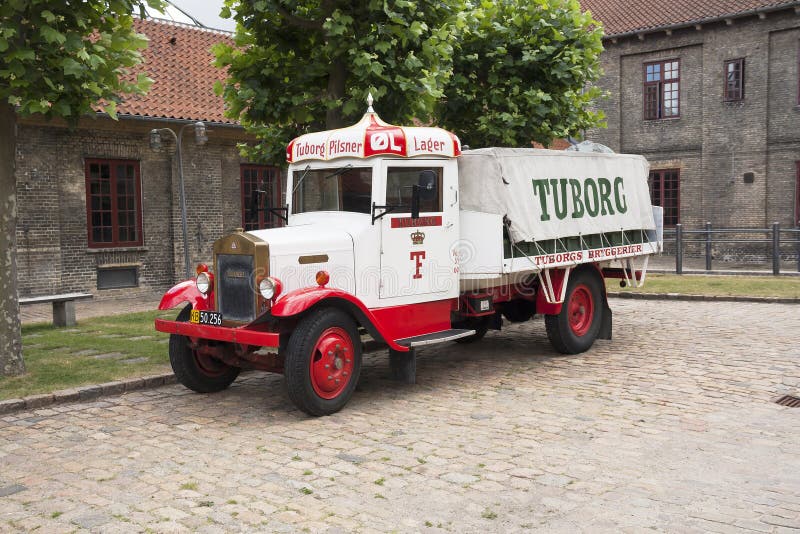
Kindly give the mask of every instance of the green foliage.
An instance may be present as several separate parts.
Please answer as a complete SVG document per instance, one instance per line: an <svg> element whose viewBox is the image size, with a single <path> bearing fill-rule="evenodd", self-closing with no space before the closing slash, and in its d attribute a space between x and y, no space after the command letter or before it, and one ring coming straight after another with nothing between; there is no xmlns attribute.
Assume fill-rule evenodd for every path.
<svg viewBox="0 0 800 534"><path fill-rule="evenodd" d="M452 131L473 148L484 146L530 146L531 139L547 145L554 139L577 135L582 129L602 125L603 113L591 109L591 102L601 95L600 89L588 86L600 76L599 56L602 51L602 28L588 13L582 13L578 0L484 1L471 12L468 26L461 37L459 49L454 57L454 73L445 91L446 97L437 109L439 125Z"/></svg>
<svg viewBox="0 0 800 534"><path fill-rule="evenodd" d="M371 90L376 99L376 110L389 122L406 125L414 119L451 129L472 146L527 146L532 139L544 143L602 124L602 113L591 109L591 103L601 92L588 86L600 76L599 60L602 30L589 14L582 14L578 0L501 0L394 1L368 0L347 3L340 0L226 0L222 16L235 16L237 23L235 46L216 45L217 66L229 69L229 81L216 87L228 103L228 116L239 120L260 142L247 150L247 157L276 162L283 161L283 149L290 139L305 132L352 125L364 112L366 94Z"/></svg>
<svg viewBox="0 0 800 534"><path fill-rule="evenodd" d="M144 93L153 81L143 75L133 78L128 70L141 62L140 50L146 46L147 38L133 30L132 11L145 5L158 9L163 6L162 0L91 0L75 1L53 0L3 0L0 4L0 102L13 104L20 115L42 114L48 118L61 117L74 124L82 115L92 111L92 106L100 102L106 112L114 118L121 94Z"/></svg>
<svg viewBox="0 0 800 534"><path fill-rule="evenodd" d="M218 86L228 105L228 116L237 119L261 140L249 156L282 162L285 146L290 139L305 132L348 125L358 120L366 109L366 95L371 91L376 100L376 107L383 119L397 123L407 123L414 119L429 120L435 105L443 96L443 88L452 70L453 44L465 20L463 0L382 1L370 0L347 2L340 0L260 0L252 1L226 0L223 16L234 9L237 23L235 46L216 45L217 66L227 68L230 77L227 84Z"/></svg>
<svg viewBox="0 0 800 534"><path fill-rule="evenodd" d="M574 136L584 129L600 125L603 118L602 112L591 110L591 102L601 95L600 89L588 86L600 76L599 56L603 50L601 26L587 13L582 13L578 0L536 0L528 2L507 0L499 2L483 1L471 14L469 24L460 41L460 48L453 61L453 75L445 91L447 97L437 109L440 126L450 129L473 148L481 146L529 146L532 140L547 145L555 138Z"/></svg>

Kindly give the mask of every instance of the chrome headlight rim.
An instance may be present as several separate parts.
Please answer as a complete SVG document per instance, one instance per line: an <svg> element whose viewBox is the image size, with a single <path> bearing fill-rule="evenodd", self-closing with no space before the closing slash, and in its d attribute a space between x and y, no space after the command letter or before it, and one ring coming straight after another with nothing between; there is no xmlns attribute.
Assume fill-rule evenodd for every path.
<svg viewBox="0 0 800 534"><path fill-rule="evenodd" d="M259 283L258 289L261 296L266 300L271 300L275 296L276 292L276 284L274 279L270 277L264 277Z"/></svg>
<svg viewBox="0 0 800 534"><path fill-rule="evenodd" d="M206 295L210 292L212 284L211 278L207 272L202 272L197 275L196 280L196 286L198 290L204 295Z"/></svg>

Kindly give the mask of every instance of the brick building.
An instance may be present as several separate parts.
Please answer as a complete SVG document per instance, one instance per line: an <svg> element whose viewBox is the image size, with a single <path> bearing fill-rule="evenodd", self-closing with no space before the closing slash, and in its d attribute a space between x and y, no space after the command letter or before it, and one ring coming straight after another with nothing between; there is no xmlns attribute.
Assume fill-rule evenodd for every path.
<svg viewBox="0 0 800 534"><path fill-rule="evenodd" d="M175 139L167 131L162 132L163 148L154 151L150 145L150 131L155 128L170 128L177 133L183 128L183 164L188 216L188 246L192 263L210 260L210 244L219 236L241 226L263 226L272 222L247 220L242 208L254 182L271 181L273 194L280 197L277 169L249 164L240 158L236 143L249 140L243 128L223 116L223 100L213 93L213 83L225 75L212 65L211 45L231 38L227 33L153 20L137 20L136 30L149 36L150 44L144 55L144 69L155 82L146 97L132 97L119 106L119 122L101 114L84 120L72 131L63 124L33 119L19 119L16 167L18 201L17 256L20 296L79 291L93 292L96 297L141 291L162 290L184 276L184 255ZM197 121L204 121L208 142L197 146L193 125Z"/></svg>
<svg viewBox="0 0 800 534"><path fill-rule="evenodd" d="M703 226L707 221L718 227L768 227L775 220L785 227L798 225L800 216L800 1L759 0L694 0L644 0L630 3L621 0L581 0L582 6L605 25L602 86L610 96L599 105L607 114L608 128L587 132L588 137L621 152L644 154L651 163L651 191L654 202L665 207L665 225Z"/></svg>

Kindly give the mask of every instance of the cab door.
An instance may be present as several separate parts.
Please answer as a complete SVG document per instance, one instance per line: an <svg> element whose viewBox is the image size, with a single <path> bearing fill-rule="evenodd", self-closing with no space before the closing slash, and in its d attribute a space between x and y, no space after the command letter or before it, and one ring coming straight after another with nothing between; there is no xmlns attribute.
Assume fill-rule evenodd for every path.
<svg viewBox="0 0 800 534"><path fill-rule="evenodd" d="M381 218L380 299L397 299L386 305L420 302L454 297L458 295L458 268L453 250L458 237L458 199L457 168L455 160L387 160L382 161L381 173L385 178L385 205L391 207L390 212ZM426 189L420 193L420 212L418 218L412 220L411 209L413 186L422 182L426 185L434 183L433 190Z"/></svg>

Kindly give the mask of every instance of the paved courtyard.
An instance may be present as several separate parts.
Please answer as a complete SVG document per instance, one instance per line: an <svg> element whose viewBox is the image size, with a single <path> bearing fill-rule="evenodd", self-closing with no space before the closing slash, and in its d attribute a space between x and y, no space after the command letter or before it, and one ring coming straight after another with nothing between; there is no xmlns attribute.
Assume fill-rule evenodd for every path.
<svg viewBox="0 0 800 534"><path fill-rule="evenodd" d="M291 408L279 375L246 374L224 393L200 396L177 386L0 417L0 531L91 532L355 532L506 532L540 530L556 532L638 532L648 529L675 532L800 532L800 410L773 404L779 393L796 391L800 383L800 307L776 304L614 300L614 341L599 341L588 354L558 357L548 345L542 321L511 326L470 347L452 344L420 351L417 386L404 386L387 381L388 363L383 352L367 356L358 391L342 413L314 420Z"/></svg>

